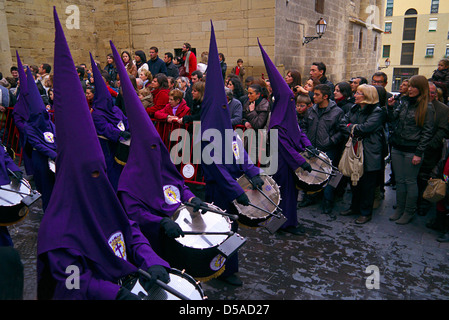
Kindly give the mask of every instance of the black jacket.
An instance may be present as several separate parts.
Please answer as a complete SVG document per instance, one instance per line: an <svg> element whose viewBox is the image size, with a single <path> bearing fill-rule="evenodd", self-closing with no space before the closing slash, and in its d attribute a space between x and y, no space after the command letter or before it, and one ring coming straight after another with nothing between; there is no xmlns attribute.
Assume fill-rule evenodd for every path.
<svg viewBox="0 0 449 320"><path fill-rule="evenodd" d="M314 147L325 152L338 147L343 137L339 127L344 114L343 110L332 100L329 100L329 104L325 110L320 113L317 104L307 110L303 123L304 127L301 127Z"/></svg>
<svg viewBox="0 0 449 320"><path fill-rule="evenodd" d="M393 134L391 143L396 149L407 152L414 153L417 157L422 157L428 145L432 138L434 122L434 107L430 102L428 105L426 116L423 127L416 126L415 113L417 105L412 99L403 99L397 108L394 110L392 115L390 114L397 123Z"/></svg>
<svg viewBox="0 0 449 320"><path fill-rule="evenodd" d="M383 166L383 159L385 155L385 150L386 144L385 133L383 128L384 114L378 104L366 105L363 109L356 103L344 117L341 125L341 129L346 139L348 138L352 128L356 123L357 125L354 129L354 134L353 141L357 140L361 140L363 144L364 158L364 172L381 170Z"/></svg>

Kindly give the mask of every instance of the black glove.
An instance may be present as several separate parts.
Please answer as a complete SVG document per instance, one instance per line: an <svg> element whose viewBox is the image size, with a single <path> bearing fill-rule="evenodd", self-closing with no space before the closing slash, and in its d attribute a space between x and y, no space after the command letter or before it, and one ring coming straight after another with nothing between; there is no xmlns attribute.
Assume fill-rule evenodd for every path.
<svg viewBox="0 0 449 320"><path fill-rule="evenodd" d="M144 288L148 291L153 284L155 284L156 280L159 280L165 283L169 283L170 279L169 275L165 267L161 265L154 265L150 267L149 267L147 271L147 273L151 276L151 280L150 280L146 278L145 279L147 283L144 281L141 282L145 284Z"/></svg>
<svg viewBox="0 0 449 320"><path fill-rule="evenodd" d="M119 136L125 139L126 140L130 139L131 135L130 132L126 131L120 131Z"/></svg>
<svg viewBox="0 0 449 320"><path fill-rule="evenodd" d="M306 171L310 172L312 171L312 167L307 161L305 162L301 165L301 168Z"/></svg>
<svg viewBox="0 0 449 320"><path fill-rule="evenodd" d="M200 207L207 207L209 206L200 199L201 198L195 197L190 201L194 206L195 204L194 211L195 212L199 211ZM203 214L207 212L207 210L203 209L201 209L201 213Z"/></svg>
<svg viewBox="0 0 449 320"><path fill-rule="evenodd" d="M139 296L132 293L131 292L131 291L124 287L121 287L118 292L115 299L118 300L142 300Z"/></svg>
<svg viewBox="0 0 449 320"><path fill-rule="evenodd" d="M168 218L163 218L161 221L161 225L165 231L166 235L171 238L176 238L180 236L184 237L184 233L178 224L172 220Z"/></svg>
<svg viewBox="0 0 449 320"><path fill-rule="evenodd" d="M247 193L242 193L241 195L236 198L237 203L242 204L240 205L248 206L250 202L250 201L247 195L245 194Z"/></svg>
<svg viewBox="0 0 449 320"><path fill-rule="evenodd" d="M261 175L258 175L254 176L254 177L250 179L250 181L255 189L259 188L261 189L264 184L264 182L260 176Z"/></svg>

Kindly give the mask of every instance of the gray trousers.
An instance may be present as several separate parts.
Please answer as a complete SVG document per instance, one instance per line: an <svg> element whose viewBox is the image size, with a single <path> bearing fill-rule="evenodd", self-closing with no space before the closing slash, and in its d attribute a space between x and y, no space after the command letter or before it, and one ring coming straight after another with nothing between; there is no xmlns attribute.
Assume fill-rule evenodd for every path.
<svg viewBox="0 0 449 320"><path fill-rule="evenodd" d="M398 212L403 213L413 214L417 206L418 194L417 178L423 160L417 165L412 164L414 153L399 151L393 147L391 153L392 162L395 169L396 188L396 194L397 208Z"/></svg>

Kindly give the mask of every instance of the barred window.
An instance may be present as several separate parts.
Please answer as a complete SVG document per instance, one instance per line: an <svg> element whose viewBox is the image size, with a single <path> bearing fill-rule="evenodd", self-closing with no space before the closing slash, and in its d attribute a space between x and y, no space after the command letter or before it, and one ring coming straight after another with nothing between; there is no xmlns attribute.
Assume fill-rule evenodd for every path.
<svg viewBox="0 0 449 320"><path fill-rule="evenodd" d="M438 13L439 9L439 0L432 0L431 3L431 9L430 13Z"/></svg>

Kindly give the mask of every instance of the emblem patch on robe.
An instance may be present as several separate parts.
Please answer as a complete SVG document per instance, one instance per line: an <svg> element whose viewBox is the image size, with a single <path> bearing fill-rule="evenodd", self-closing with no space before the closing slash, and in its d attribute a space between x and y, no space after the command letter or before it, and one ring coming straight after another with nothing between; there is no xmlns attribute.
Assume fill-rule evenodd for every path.
<svg viewBox="0 0 449 320"><path fill-rule="evenodd" d="M232 144L232 148L234 155L235 159L238 160L240 158L239 147L237 142L235 141L234 140Z"/></svg>
<svg viewBox="0 0 449 320"><path fill-rule="evenodd" d="M179 189L176 187L172 185L167 185L163 187L164 196L165 198L165 202L168 204L174 204L179 203L181 202L181 198Z"/></svg>
<svg viewBox="0 0 449 320"><path fill-rule="evenodd" d="M121 131L125 131L125 127L123 123L123 121L121 121L117 124L117 128Z"/></svg>
<svg viewBox="0 0 449 320"><path fill-rule="evenodd" d="M53 133L49 132L45 132L43 133L44 139L45 141L49 143L53 143L55 142Z"/></svg>
<svg viewBox="0 0 449 320"><path fill-rule="evenodd" d="M121 232L116 232L109 238L108 243L111 248L117 257L127 260L126 249L126 247L123 235Z"/></svg>

